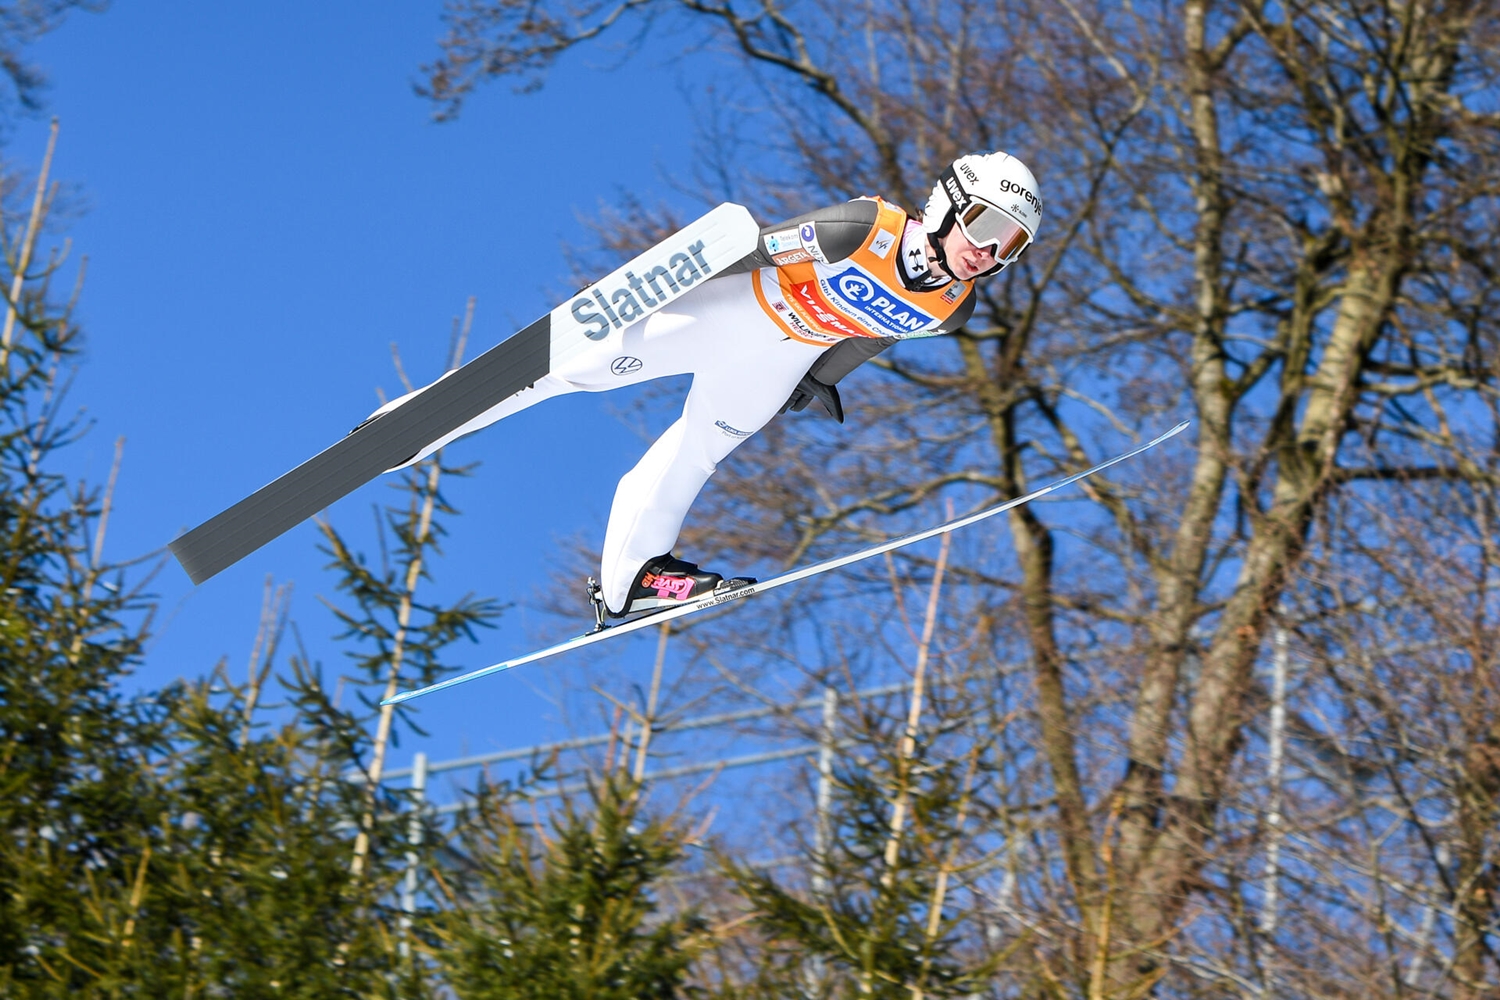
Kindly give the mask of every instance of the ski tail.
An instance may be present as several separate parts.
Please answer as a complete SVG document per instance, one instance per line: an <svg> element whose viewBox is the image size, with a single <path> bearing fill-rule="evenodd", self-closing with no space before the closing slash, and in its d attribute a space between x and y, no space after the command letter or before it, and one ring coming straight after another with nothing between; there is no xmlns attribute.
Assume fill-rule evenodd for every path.
<svg viewBox="0 0 1500 1000"><path fill-rule="evenodd" d="M606 303L640 285L642 276L674 274L664 290L653 284L657 297L639 305L641 317L659 310L690 290L690 286L729 267L757 249L759 229L745 207L726 202L579 293L564 304L392 410L366 423L326 450L246 498L175 539L167 546L196 585L211 577L389 469L401 465L425 447L542 378L563 361L601 339L622 322Z"/></svg>
<svg viewBox="0 0 1500 1000"><path fill-rule="evenodd" d="M364 425L313 458L170 543L169 547L195 584L201 583L412 455L432 441L494 405L491 401L510 397L550 371L550 316L542 318L440 381L441 393L425 392Z"/></svg>

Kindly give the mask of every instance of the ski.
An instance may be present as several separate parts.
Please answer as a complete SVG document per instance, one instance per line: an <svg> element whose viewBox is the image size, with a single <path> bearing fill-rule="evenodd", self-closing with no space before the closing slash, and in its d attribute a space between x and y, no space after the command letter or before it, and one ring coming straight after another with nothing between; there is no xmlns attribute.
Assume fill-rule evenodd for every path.
<svg viewBox="0 0 1500 1000"><path fill-rule="evenodd" d="M362 425L334 445L219 514L174 539L168 546L194 583L198 585L387 470L401 464L433 441L529 386L594 341L673 302L697 283L734 264L756 249L760 230L746 208L726 202L582 291L567 302L394 409Z"/></svg>
<svg viewBox="0 0 1500 1000"><path fill-rule="evenodd" d="M653 612L617 625L594 631L533 652L383 700L380 704L399 704L484 677L635 631L747 598L971 525L1030 502L1141 454L1177 435L1189 426L1190 421L1183 421L1155 438L1126 452L1019 497L924 530L901 536L856 552L799 568L770 579L730 590L721 590L665 611Z"/></svg>

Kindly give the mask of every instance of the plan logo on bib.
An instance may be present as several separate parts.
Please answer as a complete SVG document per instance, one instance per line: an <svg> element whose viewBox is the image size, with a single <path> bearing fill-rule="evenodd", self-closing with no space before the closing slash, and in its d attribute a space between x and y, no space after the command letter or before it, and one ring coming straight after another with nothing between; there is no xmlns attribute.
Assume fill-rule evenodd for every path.
<svg viewBox="0 0 1500 1000"><path fill-rule="evenodd" d="M933 318L901 300L878 285L867 275L854 268L850 268L831 278L832 289L845 304L870 320L873 325L886 333L903 336L919 332L932 323Z"/></svg>
<svg viewBox="0 0 1500 1000"><path fill-rule="evenodd" d="M835 278L834 282L840 294L847 300L854 302L869 302L875 298L876 292L874 284L864 275L851 269L844 272Z"/></svg>

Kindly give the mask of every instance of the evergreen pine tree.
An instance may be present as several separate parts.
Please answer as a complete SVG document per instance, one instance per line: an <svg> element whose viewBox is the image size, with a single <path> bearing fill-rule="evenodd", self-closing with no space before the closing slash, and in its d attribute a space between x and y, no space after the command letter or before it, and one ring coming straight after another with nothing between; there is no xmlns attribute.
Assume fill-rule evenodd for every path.
<svg viewBox="0 0 1500 1000"><path fill-rule="evenodd" d="M745 992L751 995L871 998L960 997L978 993L1006 951L979 957L965 952L963 926L973 915L950 891L969 864L959 862L968 803L972 796L972 759L936 761L924 745L903 762L889 748L900 741L887 732L883 743L873 732L864 763L854 758L836 769L829 819L829 842L822 856L807 857L808 885L802 888L736 859L724 859L723 867L751 907L755 926L768 944L760 956L767 966ZM907 790L911 821L892 844L893 790L903 763L914 777Z"/></svg>
<svg viewBox="0 0 1500 1000"><path fill-rule="evenodd" d="M3 226L7 264L24 278L9 285L14 305L0 326L0 995L22 997L216 996L267 997L428 996L434 988L430 969L401 947L407 917L395 906L397 884L406 872L410 815L399 792L372 796L365 782L349 780L368 760L372 742L368 712L340 712L305 656L292 658L290 712L265 706L260 695L275 652L267 649L246 685L231 684L223 664L209 678L131 699L119 687L140 657L152 606L127 584L125 569L101 561L108 493L83 487L54 472L55 455L84 430L66 416L62 387L80 346L70 300L59 301L50 286L60 262L27 266L50 203L42 178L32 217ZM406 606L424 613L404 622L405 657L425 679L441 671L437 649L495 612L490 603L465 599L456 611L433 603ZM399 538L428 552L447 508L422 491L436 479L425 467L404 482L407 500L391 517ZM356 581L366 617L403 598L373 586L361 560L340 544L335 555L341 583ZM370 860L360 878L350 877L350 859L361 834ZM359 614L342 616L350 627L365 621ZM412 511L427 518L420 533Z"/></svg>
<svg viewBox="0 0 1500 1000"><path fill-rule="evenodd" d="M849 719L847 747L831 774L831 800L808 860L805 890L783 882L770 871L725 858L723 868L752 907L755 925L768 940L759 974L745 992L777 995L792 992L816 997L855 996L899 1000L966 996L982 991L1010 948L975 954L969 947L976 908L963 883L983 862L969 826L980 785L995 768L990 753L1003 724L984 726L983 700L938 669L942 655L934 656L942 585L952 539L945 534L931 579L904 725L866 704ZM901 600L901 586L893 579L892 595Z"/></svg>
<svg viewBox="0 0 1500 1000"><path fill-rule="evenodd" d="M51 469L53 454L76 439L81 427L66 414L63 387L79 346L79 330L72 318L72 301L59 301L50 286L62 263L57 254L42 268L29 265L51 203L43 167L30 215L4 222L9 305L0 332L0 992L58 996L91 982L119 941L112 886L130 885L143 830L155 823L162 804L146 757L166 744L165 709L152 699L125 700L117 689L141 651L143 601L125 588L123 574L99 562L102 492L71 484Z"/></svg>
<svg viewBox="0 0 1500 1000"><path fill-rule="evenodd" d="M568 799L539 828L527 815L536 816L533 806L507 789L483 789L458 831L465 864L445 867L440 875L446 906L426 922L428 949L460 1000L666 1000L684 995L689 967L706 942L706 922L692 909L668 915L659 912L656 894L662 881L682 860L683 834L673 820L646 816L637 782L613 771L591 782L587 810Z"/></svg>

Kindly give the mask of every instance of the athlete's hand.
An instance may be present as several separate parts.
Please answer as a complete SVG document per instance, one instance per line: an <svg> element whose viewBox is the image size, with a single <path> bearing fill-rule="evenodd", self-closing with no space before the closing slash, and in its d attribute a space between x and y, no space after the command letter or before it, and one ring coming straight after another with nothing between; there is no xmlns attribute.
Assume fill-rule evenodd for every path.
<svg viewBox="0 0 1500 1000"><path fill-rule="evenodd" d="M809 373L803 377L779 412L784 413L789 409L795 412L799 412L804 409L815 399L822 403L825 410L841 425L844 421L844 414L839 394L835 385L824 383L814 377Z"/></svg>

